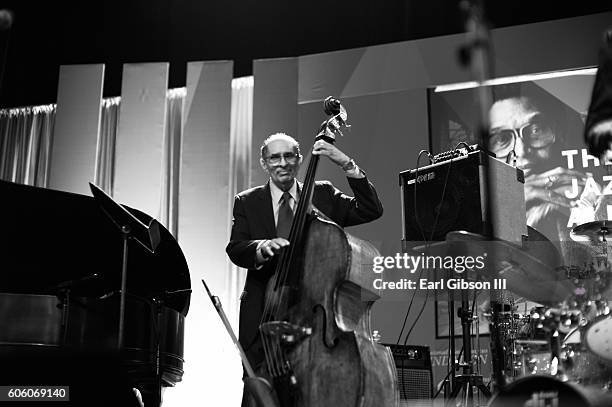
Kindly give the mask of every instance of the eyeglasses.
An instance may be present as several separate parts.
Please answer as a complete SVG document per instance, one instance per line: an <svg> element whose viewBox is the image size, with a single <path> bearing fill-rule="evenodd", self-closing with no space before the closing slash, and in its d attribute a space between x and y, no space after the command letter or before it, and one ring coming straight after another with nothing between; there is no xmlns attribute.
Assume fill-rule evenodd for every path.
<svg viewBox="0 0 612 407"><path fill-rule="evenodd" d="M283 158L287 163L292 165L297 163L300 156L299 154L293 152L289 153L285 153L281 154L279 153L270 155L264 159L270 164L273 165L277 165L281 163Z"/></svg>
<svg viewBox="0 0 612 407"><path fill-rule="evenodd" d="M489 150L496 154L498 158L507 157L511 152L515 150L517 137L522 139L523 143L532 148L536 149L540 149L548 146L555 141L555 135L551 130L549 126L544 124L541 120L529 123L519 128L507 129L500 129L492 131L488 140Z"/></svg>

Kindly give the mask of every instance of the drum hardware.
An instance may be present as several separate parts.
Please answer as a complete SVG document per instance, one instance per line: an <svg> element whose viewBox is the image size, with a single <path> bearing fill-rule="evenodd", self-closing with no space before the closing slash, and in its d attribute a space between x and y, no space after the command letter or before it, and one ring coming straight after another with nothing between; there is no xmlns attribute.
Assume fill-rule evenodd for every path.
<svg viewBox="0 0 612 407"><path fill-rule="evenodd" d="M512 370L507 370L508 378L520 379L531 375L546 374L565 381L608 389L612 386L612 355L610 343L612 336L612 318L608 315L601 315L594 320L585 317L582 311L565 307L558 308L534 307L526 318L512 318L523 322L523 329L508 338L506 342L511 344L512 350L511 357L514 361ZM561 334L566 335L560 342Z"/></svg>
<svg viewBox="0 0 612 407"><path fill-rule="evenodd" d="M581 267L572 267L567 269L567 275L572 281L575 286L572 295L563 303L567 308L572 309L579 317L578 323L564 324L571 328L564 339L562 347L563 362L568 374L568 378L574 382L590 384L595 383L603 387L609 388L612 381L612 318L608 301L608 291L610 280L610 263L608 259L608 237L611 223L607 220L586 223L573 228L570 235L572 239L585 245L590 249L591 258L583 258L587 263Z"/></svg>
<svg viewBox="0 0 612 407"><path fill-rule="evenodd" d="M508 279L508 291L544 305L532 308L528 314L516 312L516 304L494 304L495 308L484 316L498 318L494 326L503 342L505 378L516 381L543 374L550 376L552 380L567 381L609 389L612 383L612 318L606 295L610 273L607 257L607 238L608 230L605 221L575 228L574 239L583 239L573 242L583 256L583 264L563 265L542 262L539 253L553 245L544 238L537 242L523 242L523 247L500 241L493 242L499 257L505 260L498 262L495 269L502 270L501 275ZM483 250L476 242L484 240L478 234L451 232L444 243L433 243L430 247L430 252L445 251L458 248L466 254L472 255ZM491 277L485 273L471 273L467 271L465 275L467 279L486 279ZM462 246L456 246L460 240L471 242ZM550 301L541 301L548 296Z"/></svg>
<svg viewBox="0 0 612 407"><path fill-rule="evenodd" d="M463 356L464 362L457 365L463 370L462 374L454 376L454 383L452 383L452 389L449 400L453 400L458 396L460 391L463 390L466 398L473 397L473 389L478 389L487 398L491 397L491 393L488 388L484 383L483 376L477 373L474 368L474 362L472 359L471 337L470 330L471 326L474 321L478 322L478 317L474 318L473 308L470 307L469 299L467 297L467 290L462 290L462 295L461 306L458 310L457 314L461 321L462 331ZM454 326L454 321L450 320L449 324Z"/></svg>
<svg viewBox="0 0 612 407"><path fill-rule="evenodd" d="M587 325L584 329L584 341L589 351L603 360L612 365L612 317L609 315L602 315Z"/></svg>
<svg viewBox="0 0 612 407"><path fill-rule="evenodd" d="M579 225L574 227L570 233L570 237L575 241L583 241L587 240L593 242L607 242L606 236L610 234L610 230L612 227L612 223L608 220L600 220L598 221L594 221Z"/></svg>
<svg viewBox="0 0 612 407"><path fill-rule="evenodd" d="M551 364L552 358L550 350L550 342L545 340L516 340L514 343L514 349L513 353L516 358L514 370L522 376L533 374L538 374L549 373L551 369Z"/></svg>
<svg viewBox="0 0 612 407"><path fill-rule="evenodd" d="M575 249L583 249L584 253L572 254L577 259L570 259L570 263L568 274L568 278L585 279L600 277L610 271L611 266L608 257L608 244L609 240L607 237L611 232L610 228L611 226L610 221L605 220L590 222L576 226L570 232L571 243L576 243ZM579 266L577 271L575 265Z"/></svg>
<svg viewBox="0 0 612 407"><path fill-rule="evenodd" d="M451 346L451 392L446 402L447 406L460 395L458 394L463 390L465 397L462 401L464 406L473 399L475 390L479 391L487 398L491 398L491 392L484 383L483 376L478 374L478 370L472 357L471 334L471 327L474 322L478 323L478 318L474 313L475 300L471 305L467 289L461 289L461 305L456 314L461 322L462 331L461 335L462 341L463 362L455 364L454 333L454 297L453 290L448 290L449 312L449 331ZM447 241L436 245L436 250L441 250L448 255L459 250L464 254L463 250L473 242L482 241L483 236L476 234L464 232L451 232L447 234ZM475 273L466 273L465 278L469 280L470 276L475 277ZM454 374L456 368L462 368L462 373L458 375ZM471 290L475 297L477 291Z"/></svg>
<svg viewBox="0 0 612 407"><path fill-rule="evenodd" d="M510 304L504 304L503 310L497 312L504 318L498 324L501 334L505 350L504 369L507 381L512 381L525 376L541 374L546 374L554 376L562 380L567 380L565 373L567 357L561 339L565 334L586 324L581 311L565 307L553 308L542 306L533 307L526 313L516 313L517 306L511 296Z"/></svg>
<svg viewBox="0 0 612 407"><path fill-rule="evenodd" d="M569 279L574 281L587 279L596 278L598 273L596 269L591 265L590 267L584 266L571 265L567 266L560 266L556 268L556 271L562 273Z"/></svg>
<svg viewBox="0 0 612 407"><path fill-rule="evenodd" d="M586 343L582 338L584 327L578 327L570 331L565 337L561 349L561 359L566 375L566 380L575 383L590 386L595 386L605 390L610 390L612 386L612 370L609 363L590 351Z"/></svg>
<svg viewBox="0 0 612 407"><path fill-rule="evenodd" d="M560 318L558 313L554 313L544 307L535 307L526 315L519 320L523 323L514 336L507 341L507 349L511 350L510 357L512 364L507 365L506 373L513 378L537 374L558 374L558 366L559 354L558 350L559 333L557 329Z"/></svg>
<svg viewBox="0 0 612 407"><path fill-rule="evenodd" d="M566 407L600 407L612 405L612 397L601 389L589 388L572 383L565 382L549 375L533 375L520 378L506 386L503 390L493 396L487 407L501 407L522 406L539 407L543 406Z"/></svg>
<svg viewBox="0 0 612 407"><path fill-rule="evenodd" d="M492 305L498 309L485 313L485 317L487 317L492 324L492 317L497 314L498 318L497 326L504 353L503 366L503 372L508 380L518 375L518 372L522 371L524 363L522 350L517 345L517 340L526 336L526 324L528 324L528 317L520 313L516 312L516 307L514 299L511 295L509 299L502 299L508 303L497 303Z"/></svg>
<svg viewBox="0 0 612 407"><path fill-rule="evenodd" d="M447 255L452 252L476 256L486 252L495 252L497 259L504 259L494 262L489 258L495 266L492 270L503 270L498 276L508 279L508 292L513 292L531 301L547 303L551 305L559 303L572 292L572 285L562 273L557 272L558 254L552 243L534 233L538 240L525 240L521 246L503 241L486 241L482 235L466 232L449 232L446 242L435 242L428 246L428 253L436 255ZM549 373L552 368L558 366L559 352L551 349L559 349L551 343L558 342L557 325L562 324L567 331L579 323L579 314L570 310L553 309L542 306L536 309L529 315L517 313L514 304L505 304L494 300L491 311L492 333L497 332L504 355L499 363L503 365L504 378L545 372ZM455 397L459 391L470 383L478 387L481 382L468 370L472 367L468 361L460 365L465 371L456 378L451 397ZM469 329L472 318L468 301L464 297L466 293L462 289L462 304L458 315L461 319L463 331L464 349L469 349ZM468 280L490 281L496 273L486 270L466 270L462 276ZM424 250L420 246L414 250ZM515 342L522 338L525 342Z"/></svg>
<svg viewBox="0 0 612 407"><path fill-rule="evenodd" d="M554 380L572 383L574 389L584 390L583 385L607 391L612 387L612 320L607 292L611 276L607 244L610 231L610 221L596 221L575 227L571 234L572 240L566 243L572 257L568 263L554 268L553 286L570 288L565 298L532 308L528 314L513 316L511 311L499 312L506 321L499 325L500 329L510 329L506 336L506 345L511 344L512 353L506 352L507 357L513 359L513 368L505 371L521 387L533 387L534 391L531 396L538 398ZM509 283L511 293L517 291L528 299L537 300L530 294ZM514 391L509 385L506 391L497 396L503 399L510 397L505 393ZM546 384L547 379L539 379L541 374L547 375L552 381ZM554 384L548 387L564 387ZM492 401L491 406L499 405ZM529 285L525 279L524 284Z"/></svg>

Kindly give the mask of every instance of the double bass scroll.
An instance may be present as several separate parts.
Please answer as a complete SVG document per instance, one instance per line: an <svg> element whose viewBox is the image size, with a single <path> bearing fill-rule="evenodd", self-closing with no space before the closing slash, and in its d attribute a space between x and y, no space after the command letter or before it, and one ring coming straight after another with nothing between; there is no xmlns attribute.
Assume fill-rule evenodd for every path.
<svg viewBox="0 0 612 407"><path fill-rule="evenodd" d="M397 406L399 402L397 379L391 351L373 341L370 324L370 310L378 295L373 291L371 267L374 257L380 255L373 245L347 234L339 225L319 215L311 207L318 156L314 154L310 160L289 236L290 245L281 252L275 272L267 286L264 312L260 328L265 356L265 375L270 378L277 393L282 407L313 407L317 406L362 407ZM328 97L323 105L330 116L323 124L316 137L332 144L346 123L347 113L338 100Z"/></svg>

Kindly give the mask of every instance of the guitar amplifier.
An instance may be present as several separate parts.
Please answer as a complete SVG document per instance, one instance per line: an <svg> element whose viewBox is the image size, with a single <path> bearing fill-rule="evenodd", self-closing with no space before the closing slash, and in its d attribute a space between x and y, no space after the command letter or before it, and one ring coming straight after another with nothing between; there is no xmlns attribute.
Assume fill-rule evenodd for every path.
<svg viewBox="0 0 612 407"><path fill-rule="evenodd" d="M429 347L425 346L407 345L400 345L386 344L393 356L397 373L400 396L400 406L409 406L413 407L420 406L432 406L433 384L433 375Z"/></svg>
<svg viewBox="0 0 612 407"><path fill-rule="evenodd" d="M492 229L494 238L519 244L527 233L524 191L524 176L521 170L499 161L480 150L465 150L465 154L416 169L404 171L399 174L402 204L403 248L413 247L409 242L444 241L448 232L462 230L479 234L485 234L485 209L484 160L488 160L489 173L491 178L490 203L492 214Z"/></svg>

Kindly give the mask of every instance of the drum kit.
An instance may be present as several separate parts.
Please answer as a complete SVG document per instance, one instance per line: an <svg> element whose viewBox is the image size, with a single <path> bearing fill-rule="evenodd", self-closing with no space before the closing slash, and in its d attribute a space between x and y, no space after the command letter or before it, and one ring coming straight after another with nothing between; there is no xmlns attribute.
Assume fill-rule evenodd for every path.
<svg viewBox="0 0 612 407"><path fill-rule="evenodd" d="M490 317L492 329L496 329L503 354L502 371L506 385L491 399L490 407L522 405L539 406L612 405L612 314L610 308L612 301L612 248L608 243L612 229L612 221L593 221L573 228L568 241L560 243L563 255L556 264L552 258L542 261L545 246L554 248L554 244L530 228L530 238L538 243L530 250L515 250L515 256L525 256L500 272L500 276L508 277L508 290L495 306L495 322ZM506 252L497 258L505 258Z"/></svg>

